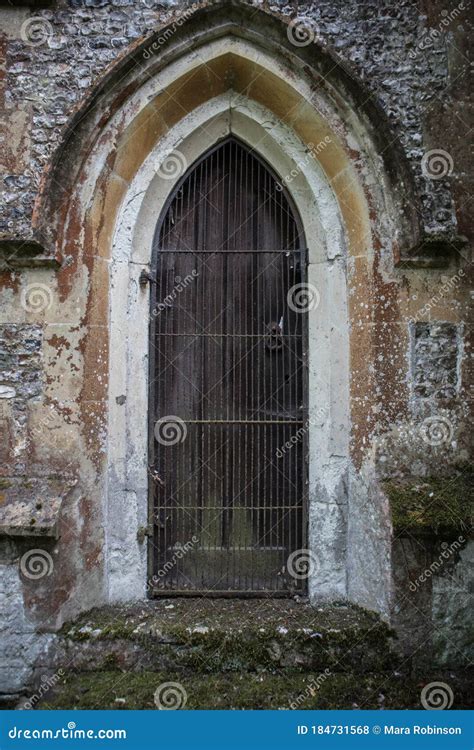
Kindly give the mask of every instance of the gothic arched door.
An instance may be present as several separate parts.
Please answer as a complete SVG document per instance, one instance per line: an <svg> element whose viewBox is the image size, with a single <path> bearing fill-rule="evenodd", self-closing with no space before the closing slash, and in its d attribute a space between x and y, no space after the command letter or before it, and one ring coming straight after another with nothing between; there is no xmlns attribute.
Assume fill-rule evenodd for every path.
<svg viewBox="0 0 474 750"><path fill-rule="evenodd" d="M305 244L300 221L285 189L261 160L238 140L229 137L205 154L180 181L162 212L155 237L151 308L150 369L150 501L152 525L150 570L155 594L185 593L286 595L304 587L302 576L290 576L287 563L291 553L306 546L305 498L307 469L306 316L301 300L306 288Z"/></svg>

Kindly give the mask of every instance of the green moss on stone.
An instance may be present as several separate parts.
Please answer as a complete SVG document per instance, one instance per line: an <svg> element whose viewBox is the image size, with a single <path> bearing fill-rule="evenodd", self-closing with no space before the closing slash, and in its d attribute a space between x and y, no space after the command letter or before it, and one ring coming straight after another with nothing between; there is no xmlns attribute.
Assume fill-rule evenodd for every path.
<svg viewBox="0 0 474 750"><path fill-rule="evenodd" d="M428 478L411 477L398 481L389 480L382 483L390 502L394 529L398 534L404 530L412 532L443 534L464 531L468 532L472 525L473 505L473 468L460 467L452 476L440 478L436 477Z"/></svg>
<svg viewBox="0 0 474 750"><path fill-rule="evenodd" d="M36 707L42 709L157 709L153 695L164 682L176 682L181 686L180 695L186 695L185 709L350 709L354 708L373 709L420 709L420 695L422 687L443 675L413 676L390 673L373 673L364 675L320 673L298 674L250 673L184 676L180 673L160 672L129 673L111 670L98 673L81 674L70 672ZM455 684L450 674L455 698L454 708L468 708L468 681Z"/></svg>
<svg viewBox="0 0 474 750"><path fill-rule="evenodd" d="M108 653L105 657L102 662L101 669L105 671L109 670L115 670L119 668L118 660L117 655L113 653Z"/></svg>
<svg viewBox="0 0 474 750"><path fill-rule="evenodd" d="M151 602L123 608L107 607L91 611L72 624L65 625L59 635L65 639L65 649L74 652L74 643L85 641L94 643L95 652L103 659L110 653L122 653L126 662L126 654L139 655L144 668L157 670L169 668L186 672L213 674L219 672L257 672L280 667L294 672L330 668L341 672L341 662L358 673L394 668L397 658L392 648L395 633L373 613L348 605L316 609L307 604L297 604L291 600L277 604L267 601L250 603L240 600L212 602L206 601L189 602L174 599L172 604L165 601Z"/></svg>

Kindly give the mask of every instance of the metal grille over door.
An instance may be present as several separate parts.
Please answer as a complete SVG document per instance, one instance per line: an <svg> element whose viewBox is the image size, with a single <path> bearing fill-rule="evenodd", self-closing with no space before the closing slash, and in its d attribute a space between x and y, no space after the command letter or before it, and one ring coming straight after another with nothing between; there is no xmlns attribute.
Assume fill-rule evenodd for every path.
<svg viewBox="0 0 474 750"><path fill-rule="evenodd" d="M185 592L286 594L302 588L305 582L288 574L287 561L292 552L305 547L306 435L306 317L294 303L306 275L304 243L299 221L284 190L264 163L237 140L227 139L205 155L185 176L169 200L157 229L155 243L156 283L152 284L150 396L150 489L153 514L152 569L155 593Z"/></svg>

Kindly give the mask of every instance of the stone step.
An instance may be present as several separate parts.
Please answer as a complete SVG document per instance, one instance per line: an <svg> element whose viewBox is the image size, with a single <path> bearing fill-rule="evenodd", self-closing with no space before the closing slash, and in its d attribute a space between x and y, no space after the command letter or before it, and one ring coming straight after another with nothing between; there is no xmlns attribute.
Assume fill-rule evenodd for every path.
<svg viewBox="0 0 474 750"><path fill-rule="evenodd" d="M452 694L452 709L466 709L471 707L469 674L434 673L427 675L414 675L389 672L360 674L340 673L282 673L258 672L185 675L180 672L137 672L110 670L105 672L68 673L37 700L30 694L26 699L27 707L43 709L156 709L160 707L192 709L422 709L421 694L424 687L434 682L447 685Z"/></svg>
<svg viewBox="0 0 474 750"><path fill-rule="evenodd" d="M302 672L328 669L332 672L379 672L394 668L398 661L393 646L393 633L377 616L359 608L345 605L316 609L303 601L267 599L261 600L183 599L154 600L134 607L109 607L91 611L73 623L66 624L55 641L53 652L48 654L45 662L57 669L63 666L81 671L94 671L108 668L128 670L135 672L169 670L192 674L224 672L253 672L273 670Z"/></svg>

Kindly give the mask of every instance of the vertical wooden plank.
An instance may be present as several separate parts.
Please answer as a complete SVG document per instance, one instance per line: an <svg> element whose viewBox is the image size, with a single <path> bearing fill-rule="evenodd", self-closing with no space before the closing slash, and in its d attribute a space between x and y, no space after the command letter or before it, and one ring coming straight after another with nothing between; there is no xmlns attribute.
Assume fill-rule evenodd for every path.
<svg viewBox="0 0 474 750"><path fill-rule="evenodd" d="M160 530L155 536L161 546L157 561L167 570L160 580L160 588L205 590L277 592L288 585L280 570L295 545L303 543L302 512L306 464L303 445L298 441L278 460L277 451L297 433L305 406L303 349L305 316L289 310L286 296L291 285L304 281L304 273L294 267L294 254L304 239L285 192L278 189L274 176L256 156L235 139L227 139L192 167L166 208L157 232L156 301L160 309L152 326L153 380L156 419L172 414L183 420L186 438L170 446L154 445L154 467L161 480L155 494L155 517ZM198 537L199 543L176 563L176 550Z"/></svg>

